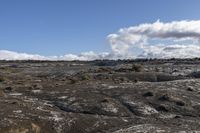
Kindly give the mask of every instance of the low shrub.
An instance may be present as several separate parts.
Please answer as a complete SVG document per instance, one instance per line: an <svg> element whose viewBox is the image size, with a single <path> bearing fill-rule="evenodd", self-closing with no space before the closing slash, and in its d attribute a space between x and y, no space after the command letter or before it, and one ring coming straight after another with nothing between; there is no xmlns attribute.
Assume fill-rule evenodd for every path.
<svg viewBox="0 0 200 133"><path fill-rule="evenodd" d="M143 70L143 66L139 64L133 64L132 66L132 70L136 72L142 72Z"/></svg>

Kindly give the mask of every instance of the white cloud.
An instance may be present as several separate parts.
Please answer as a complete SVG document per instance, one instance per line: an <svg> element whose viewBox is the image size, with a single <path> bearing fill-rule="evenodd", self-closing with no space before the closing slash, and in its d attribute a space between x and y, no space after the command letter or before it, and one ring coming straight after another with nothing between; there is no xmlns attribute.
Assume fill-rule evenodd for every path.
<svg viewBox="0 0 200 133"><path fill-rule="evenodd" d="M175 45L161 46L150 46L146 49L145 49L143 53L138 56L140 58L175 58L173 57L178 58L189 58L200 57L200 46L196 45L189 45L173 44Z"/></svg>
<svg viewBox="0 0 200 133"><path fill-rule="evenodd" d="M36 54L34 55L25 53L11 52L13 51L4 50L0 50L0 60L88 60L103 59L107 58L109 55L109 53L103 53L97 54L91 51L90 52L86 52L82 53L79 55L72 54L68 54L61 56L46 56L36 55Z"/></svg>
<svg viewBox="0 0 200 133"><path fill-rule="evenodd" d="M89 51L91 52L86 52L82 53L79 55L71 54L67 54L63 56L57 57L57 60L92 60L99 59L103 59L107 58L108 55L109 57L109 53L106 53L106 52L98 54L93 52L94 51Z"/></svg>
<svg viewBox="0 0 200 133"><path fill-rule="evenodd" d="M49 58L43 56L37 55L33 55L24 53L20 53L4 50L0 50L0 60L30 60L28 59L37 60L45 60Z"/></svg>
<svg viewBox="0 0 200 133"><path fill-rule="evenodd" d="M117 33L108 35L108 41L110 42L111 48L113 52L119 54L125 58L127 54L132 56L150 58L148 57L155 58L170 58L174 57L179 58L200 57L199 47L200 47L199 43L200 37L200 20L186 21L188 20L180 21L175 21L167 23L162 23L164 22L157 21L151 24L149 23L143 24L137 25L139 26L134 26L127 28L120 29ZM136 51L131 51L132 48L136 48L142 50L140 51L144 51L139 55L134 53ZM172 44L167 44L163 43L163 41L167 42L170 40ZM152 44L151 43L152 40L156 40L156 43Z"/></svg>
<svg viewBox="0 0 200 133"><path fill-rule="evenodd" d="M46 56L36 55L24 53L20 53L4 50L0 50L0 60L84 60L107 59L119 59L142 58L187 58L200 57L200 20L194 20L190 21L186 20L180 21L176 21L165 23L162 22L158 21L151 23L140 24L140 25L121 29L116 33L108 35L107 38L110 45L112 51L110 53L106 52L102 53L96 53L91 51L82 53L78 55L72 54L68 54L61 56Z"/></svg>

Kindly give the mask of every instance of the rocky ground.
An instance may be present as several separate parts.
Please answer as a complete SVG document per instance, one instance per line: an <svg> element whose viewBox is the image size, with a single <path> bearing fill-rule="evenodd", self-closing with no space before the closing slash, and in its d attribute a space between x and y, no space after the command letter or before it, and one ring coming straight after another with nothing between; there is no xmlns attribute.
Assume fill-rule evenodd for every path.
<svg viewBox="0 0 200 133"><path fill-rule="evenodd" d="M200 133L200 78L200 62L198 59L178 60L173 59L169 60L153 60L101 61L83 62L77 61L69 62L13 61L0 61L0 132L3 133L103 133L169 133L173 132L178 133Z"/></svg>

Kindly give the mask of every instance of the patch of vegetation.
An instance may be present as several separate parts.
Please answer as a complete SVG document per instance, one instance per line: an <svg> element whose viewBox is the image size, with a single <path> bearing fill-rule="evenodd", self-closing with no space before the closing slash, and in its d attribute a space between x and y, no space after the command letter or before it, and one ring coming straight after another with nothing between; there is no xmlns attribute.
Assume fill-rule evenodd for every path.
<svg viewBox="0 0 200 133"><path fill-rule="evenodd" d="M90 80L91 78L89 74L84 74L81 76L81 80Z"/></svg>
<svg viewBox="0 0 200 133"><path fill-rule="evenodd" d="M144 68L143 67L142 65L138 64L133 64L132 66L132 70L136 72L142 72Z"/></svg>
<svg viewBox="0 0 200 133"><path fill-rule="evenodd" d="M108 67L101 67L96 70L97 73L108 72L112 72L112 69Z"/></svg>

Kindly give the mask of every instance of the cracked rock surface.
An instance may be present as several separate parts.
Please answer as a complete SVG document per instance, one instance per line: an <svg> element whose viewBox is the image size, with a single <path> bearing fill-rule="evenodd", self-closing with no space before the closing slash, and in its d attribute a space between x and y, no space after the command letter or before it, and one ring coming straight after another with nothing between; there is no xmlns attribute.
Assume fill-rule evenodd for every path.
<svg viewBox="0 0 200 133"><path fill-rule="evenodd" d="M33 61L0 61L0 133L145 133L196 133L200 132L200 81L199 76L200 64L200 60L176 60L167 60L111 61L99 61L83 62L79 61L63 62Z"/></svg>

